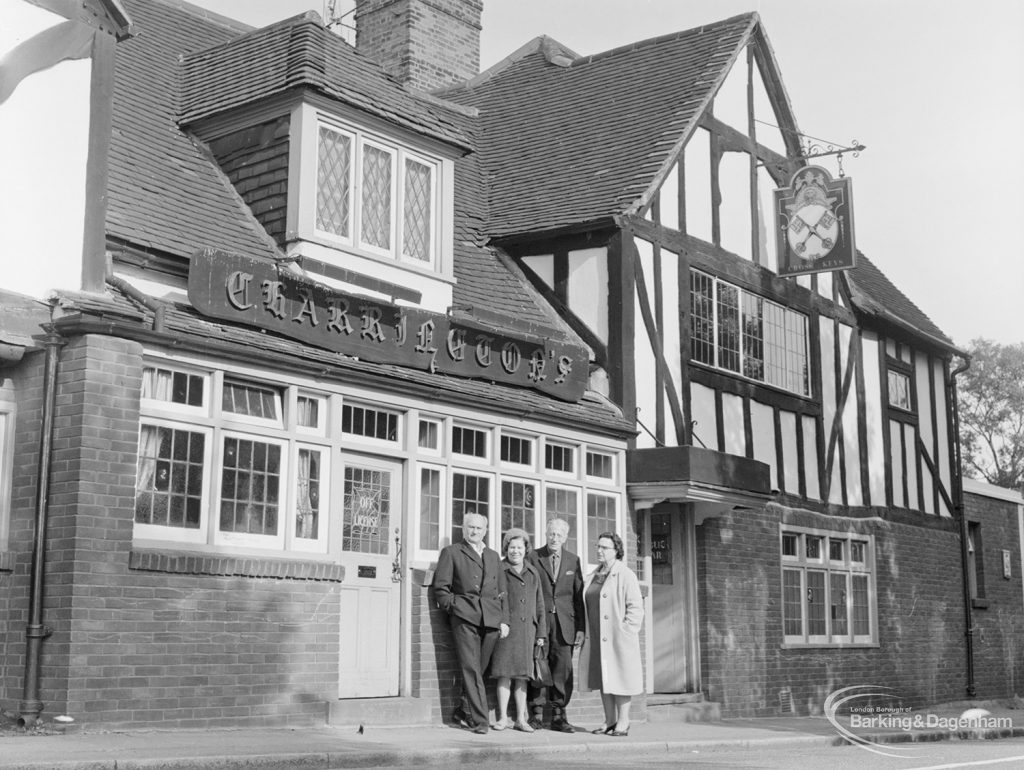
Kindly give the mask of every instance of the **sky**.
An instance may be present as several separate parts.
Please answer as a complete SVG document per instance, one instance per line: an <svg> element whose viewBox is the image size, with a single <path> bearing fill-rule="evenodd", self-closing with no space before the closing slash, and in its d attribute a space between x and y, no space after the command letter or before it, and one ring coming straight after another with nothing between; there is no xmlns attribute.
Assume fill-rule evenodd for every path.
<svg viewBox="0 0 1024 770"><path fill-rule="evenodd" d="M488 68L539 34L549 35L582 56L755 10L761 16L801 131L837 147L859 142L867 147L858 157L844 156L843 168L853 185L857 246L962 349L979 336L1005 344L1024 342L1024 239L1016 238L1013 228L1024 221L1024 3L1020 0L846 0L484 0L480 67ZM190 0L215 12L259 26L311 9L324 13L326 0ZM814 161L837 173L834 157ZM351 0L338 0L338 8L351 8Z"/></svg>

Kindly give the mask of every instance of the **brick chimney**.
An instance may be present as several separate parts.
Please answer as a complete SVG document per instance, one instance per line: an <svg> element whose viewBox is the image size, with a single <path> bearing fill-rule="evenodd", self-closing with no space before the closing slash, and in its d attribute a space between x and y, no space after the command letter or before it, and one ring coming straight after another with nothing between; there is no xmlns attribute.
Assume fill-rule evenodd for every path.
<svg viewBox="0 0 1024 770"><path fill-rule="evenodd" d="M436 90L475 76L479 72L481 19L483 0L355 0L356 49L378 62L392 76L414 88L426 91Z"/></svg>

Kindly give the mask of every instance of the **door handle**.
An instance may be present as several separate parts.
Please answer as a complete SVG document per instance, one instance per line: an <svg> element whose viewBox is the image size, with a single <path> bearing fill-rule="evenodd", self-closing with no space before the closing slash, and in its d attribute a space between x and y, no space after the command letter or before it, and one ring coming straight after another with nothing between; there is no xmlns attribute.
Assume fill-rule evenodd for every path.
<svg viewBox="0 0 1024 770"><path fill-rule="evenodd" d="M392 573L391 578L393 582L402 582L403 578L401 564L401 550L400 529L396 527L394 531L395 533L395 553L392 565Z"/></svg>

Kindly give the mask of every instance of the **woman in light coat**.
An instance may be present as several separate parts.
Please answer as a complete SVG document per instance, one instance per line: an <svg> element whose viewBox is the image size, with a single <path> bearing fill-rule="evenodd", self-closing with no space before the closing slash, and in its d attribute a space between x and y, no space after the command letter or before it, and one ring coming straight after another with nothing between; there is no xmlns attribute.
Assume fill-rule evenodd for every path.
<svg viewBox="0 0 1024 770"><path fill-rule="evenodd" d="M629 735L631 697L644 691L639 637L644 615L643 600L637 576L623 563L624 550L622 540L617 534L606 532L598 537L598 566L586 579L584 587L585 624L586 636L581 650L579 667L582 690L601 690L605 724L591 732L616 736Z"/></svg>

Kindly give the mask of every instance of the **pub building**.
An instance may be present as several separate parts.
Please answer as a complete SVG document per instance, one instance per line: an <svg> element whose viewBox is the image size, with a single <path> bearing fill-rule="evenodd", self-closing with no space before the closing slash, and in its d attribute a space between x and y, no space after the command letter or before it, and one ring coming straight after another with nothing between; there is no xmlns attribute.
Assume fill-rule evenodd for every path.
<svg viewBox="0 0 1024 770"><path fill-rule="evenodd" d="M1 347L0 624L0 699L30 721L63 712L85 725L422 724L450 719L459 679L446 619L432 601L432 568L470 510L488 516L491 547L514 525L542 542L548 517L570 521L569 547L592 570L598 533L620 532L648 609L641 639L647 688L634 710L637 719L819 712L830 691L883 678L912 702L959 699L971 677L964 627L955 413L956 346L855 247L851 181L807 156L760 18L753 13L585 57L542 35L479 74L480 0L357 0L353 46L311 11L256 30L178 0L85 0L80 11L49 0L20 1L24 38L60 25L66 47L49 45L53 73L69 75L66 103L90 128L73 163L87 192L56 211L75 227L40 228L34 248L50 268L9 288L26 296L4 303ZM575 724L601 721L598 693L577 693L568 712ZM53 148L27 133L21 154L45 164ZM36 72L16 88L49 88ZM67 231L85 233L80 244L59 241ZM0 121L22 103L0 101Z"/></svg>

